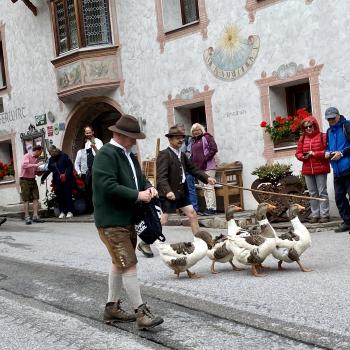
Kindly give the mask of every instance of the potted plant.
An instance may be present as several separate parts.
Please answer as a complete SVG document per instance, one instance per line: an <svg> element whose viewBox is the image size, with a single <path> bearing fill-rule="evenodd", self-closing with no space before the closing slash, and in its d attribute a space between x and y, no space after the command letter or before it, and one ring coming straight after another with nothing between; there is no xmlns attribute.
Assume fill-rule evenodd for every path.
<svg viewBox="0 0 350 350"><path fill-rule="evenodd" d="M287 164L275 163L273 164L268 164L257 167L253 170L252 175L256 175L258 178L252 183L251 188L253 189L277 193L303 195L308 195L303 177L292 175L292 164ZM291 202L299 203L307 209L300 216L301 219L307 218L310 214L310 201L306 199L297 199L265 193L251 192L258 203L268 202L276 206L270 217L270 221L287 221L286 211L287 211Z"/></svg>
<svg viewBox="0 0 350 350"><path fill-rule="evenodd" d="M9 163L4 163L0 161L0 180L13 180L15 172L14 171L13 163L12 161Z"/></svg>
<svg viewBox="0 0 350 350"><path fill-rule="evenodd" d="M275 147L281 147L288 146L292 145L296 143L301 133L301 125L304 119L311 115L304 109L298 109L296 116L288 116L286 117L278 116L273 120L272 124L269 124L265 121L261 121L260 125L270 136L273 142Z"/></svg>
<svg viewBox="0 0 350 350"><path fill-rule="evenodd" d="M43 203L46 207L47 209L45 215L47 217L54 216L58 217L59 213L58 205L57 201L57 197L55 191L55 189L52 182L50 186L51 187L51 191L46 190L46 195L43 201Z"/></svg>

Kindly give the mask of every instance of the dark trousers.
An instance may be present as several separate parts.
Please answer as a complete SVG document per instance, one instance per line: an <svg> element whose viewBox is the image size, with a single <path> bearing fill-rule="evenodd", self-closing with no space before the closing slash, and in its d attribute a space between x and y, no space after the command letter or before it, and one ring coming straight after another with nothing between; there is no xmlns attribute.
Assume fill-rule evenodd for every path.
<svg viewBox="0 0 350 350"><path fill-rule="evenodd" d="M350 175L345 175L347 176L334 177L334 183L335 199L338 210L341 217L346 224L350 225L350 210L349 199L347 198L347 194L350 198Z"/></svg>
<svg viewBox="0 0 350 350"><path fill-rule="evenodd" d="M72 197L72 189L70 185L68 184L64 184L59 187L56 192L57 194L57 199L60 212L66 214L69 212L73 212L74 211Z"/></svg>
<svg viewBox="0 0 350 350"><path fill-rule="evenodd" d="M86 175L84 174L82 174L82 180L84 181L86 188L85 186L85 191L86 209L87 213L91 213L95 210L93 209L92 194L92 178L91 173Z"/></svg>

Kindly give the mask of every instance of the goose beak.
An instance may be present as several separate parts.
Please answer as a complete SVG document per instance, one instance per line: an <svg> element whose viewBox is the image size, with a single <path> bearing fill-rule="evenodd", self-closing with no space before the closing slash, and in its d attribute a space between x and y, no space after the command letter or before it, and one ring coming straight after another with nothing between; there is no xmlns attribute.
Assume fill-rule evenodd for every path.
<svg viewBox="0 0 350 350"><path fill-rule="evenodd" d="M304 206L297 204L299 210L305 210L306 208Z"/></svg>
<svg viewBox="0 0 350 350"><path fill-rule="evenodd" d="M268 209L271 210L276 209L276 206L269 203L268 204Z"/></svg>

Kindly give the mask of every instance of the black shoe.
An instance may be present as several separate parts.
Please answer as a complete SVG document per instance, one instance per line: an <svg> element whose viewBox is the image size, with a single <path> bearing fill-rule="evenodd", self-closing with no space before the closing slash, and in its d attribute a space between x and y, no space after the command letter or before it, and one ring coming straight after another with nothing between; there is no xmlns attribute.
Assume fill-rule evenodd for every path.
<svg viewBox="0 0 350 350"><path fill-rule="evenodd" d="M350 229L350 224L342 223L344 224L341 224L338 228L334 229L334 232L340 233L339 232L349 231Z"/></svg>
<svg viewBox="0 0 350 350"><path fill-rule="evenodd" d="M216 215L217 213L217 211L213 209L206 209L204 213L204 215L208 216L211 215Z"/></svg>
<svg viewBox="0 0 350 350"><path fill-rule="evenodd" d="M146 257L151 258L154 256L154 255L149 244L147 244L142 241L141 240L137 246L137 249L143 253Z"/></svg>
<svg viewBox="0 0 350 350"><path fill-rule="evenodd" d="M38 217L33 217L32 222L33 223L43 223L46 222Z"/></svg>
<svg viewBox="0 0 350 350"><path fill-rule="evenodd" d="M0 226L7 221L7 218L1 218L0 221Z"/></svg>
<svg viewBox="0 0 350 350"><path fill-rule="evenodd" d="M26 219L25 217L25 224L27 225L31 225L32 223L31 219L29 218L31 217L27 217Z"/></svg>

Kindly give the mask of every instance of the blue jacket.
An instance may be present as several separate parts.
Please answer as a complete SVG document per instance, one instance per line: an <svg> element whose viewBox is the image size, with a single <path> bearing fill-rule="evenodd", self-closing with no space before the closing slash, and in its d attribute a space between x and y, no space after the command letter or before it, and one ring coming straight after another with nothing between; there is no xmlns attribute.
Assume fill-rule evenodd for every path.
<svg viewBox="0 0 350 350"><path fill-rule="evenodd" d="M332 152L339 151L343 153L343 157L338 160L331 161L331 165L333 169L334 175L336 177L350 174L350 143L346 137L344 131L344 124L350 124L350 121L346 120L344 116L340 116L340 121L336 124L330 127L327 131L327 143L326 152Z"/></svg>

